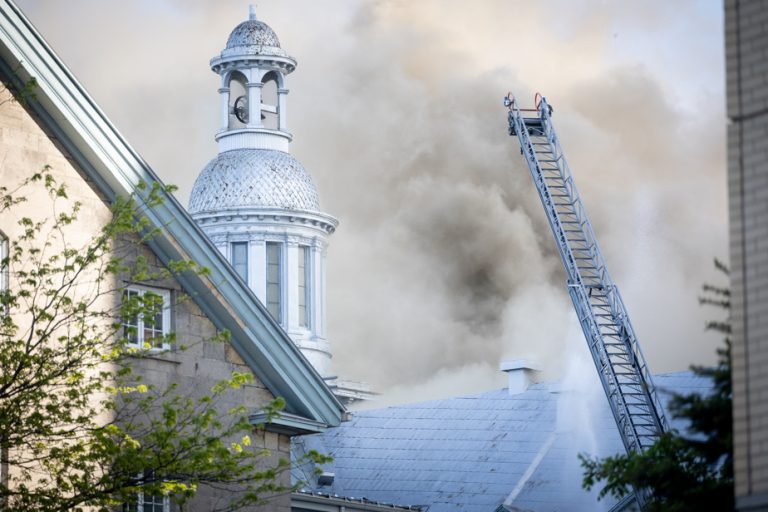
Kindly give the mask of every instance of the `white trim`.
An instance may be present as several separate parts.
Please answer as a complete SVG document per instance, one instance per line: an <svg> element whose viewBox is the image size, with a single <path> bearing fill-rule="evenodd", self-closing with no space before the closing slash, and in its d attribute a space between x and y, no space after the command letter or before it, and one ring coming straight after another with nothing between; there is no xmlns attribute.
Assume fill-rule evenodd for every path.
<svg viewBox="0 0 768 512"><path fill-rule="evenodd" d="M145 493L142 491L136 492L137 500L135 504L131 503L131 504L124 503L122 508L123 512L126 512L134 510L134 506L137 512L145 512L143 509L145 504L144 499ZM170 504L170 497L167 495L162 495L162 512L170 512L171 509ZM144 476L144 471L139 474L140 478ZM157 505L154 503L150 505Z"/></svg>
<svg viewBox="0 0 768 512"><path fill-rule="evenodd" d="M145 493L140 491L137 495L137 501L136 506L138 512L144 512L143 508L145 504L144 503L144 497ZM170 512L170 500L169 496L163 496L162 499L163 500L162 507L163 512ZM128 505L129 507L132 505Z"/></svg>
<svg viewBox="0 0 768 512"><path fill-rule="evenodd" d="M133 292L137 292L140 296L146 293L151 293L160 296L163 302L162 311L162 325L161 331L163 336L167 336L171 331L171 297L170 290L140 285L131 284L125 287L124 293ZM137 348L151 352L166 351L171 349L170 345L164 338L162 346L156 347L154 346L146 347L146 340L144 340L144 318L137 318L136 330L137 342L135 343L128 342L127 346ZM121 322L124 328L131 325Z"/></svg>

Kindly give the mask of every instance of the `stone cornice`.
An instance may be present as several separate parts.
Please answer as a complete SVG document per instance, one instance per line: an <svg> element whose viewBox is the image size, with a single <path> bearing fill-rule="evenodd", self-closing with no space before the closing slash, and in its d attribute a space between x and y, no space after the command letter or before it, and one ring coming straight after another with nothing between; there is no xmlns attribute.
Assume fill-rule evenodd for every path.
<svg viewBox="0 0 768 512"><path fill-rule="evenodd" d="M282 71L286 74L291 73L296 68L296 61L290 57L284 57L269 55L265 55L242 53L238 52L230 55L222 55L214 57L210 62L211 69L215 72L220 74L224 71L245 67L252 66L254 62L258 62L261 68L269 68Z"/></svg>
<svg viewBox="0 0 768 512"><path fill-rule="evenodd" d="M256 226L277 225L285 227L299 226L318 230L326 234L332 234L338 226L338 220L331 216L318 212L277 209L252 209L243 208L237 209L213 212L201 212L191 215L203 229L220 225L235 226L252 225Z"/></svg>

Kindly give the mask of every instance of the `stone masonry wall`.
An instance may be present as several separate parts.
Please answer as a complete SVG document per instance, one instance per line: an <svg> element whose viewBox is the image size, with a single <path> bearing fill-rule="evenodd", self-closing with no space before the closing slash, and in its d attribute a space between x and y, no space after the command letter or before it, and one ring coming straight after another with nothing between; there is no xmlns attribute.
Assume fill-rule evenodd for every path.
<svg viewBox="0 0 768 512"><path fill-rule="evenodd" d="M184 350L176 350L135 360L133 370L143 376L145 383L154 385L161 389L175 383L183 393L198 397L208 394L216 383L230 376L234 372L251 373L233 348L227 344L207 341L217 334L216 327L173 279L160 282L137 283L171 291L172 311L172 330L176 335L177 346L187 346ZM243 404L249 411L256 411L275 397L258 379L254 377L254 382L237 390L230 391L226 400L219 403L220 410L224 411ZM254 446L269 449L270 455L264 458L264 467L274 467L280 458L290 460L290 438L286 435L262 431L252 434ZM218 510L227 503L228 493L203 488L198 497L189 504L189 510ZM136 244L126 244L121 250L128 262L141 254L149 264L151 271L160 270L161 264L147 247ZM253 507L245 510L290 511L290 497L286 495L272 499L263 507ZM285 471L277 482L290 486L290 473Z"/></svg>

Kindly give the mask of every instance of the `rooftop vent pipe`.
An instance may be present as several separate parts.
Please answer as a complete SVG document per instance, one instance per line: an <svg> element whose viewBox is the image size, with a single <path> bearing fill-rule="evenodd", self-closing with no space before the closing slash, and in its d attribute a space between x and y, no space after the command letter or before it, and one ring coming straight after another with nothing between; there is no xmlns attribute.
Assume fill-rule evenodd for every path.
<svg viewBox="0 0 768 512"><path fill-rule="evenodd" d="M509 395L514 395L522 393L527 390L530 385L536 382L536 374L540 372L539 366L524 359L515 359L517 360L505 361L500 362L500 370L508 374L508 391Z"/></svg>

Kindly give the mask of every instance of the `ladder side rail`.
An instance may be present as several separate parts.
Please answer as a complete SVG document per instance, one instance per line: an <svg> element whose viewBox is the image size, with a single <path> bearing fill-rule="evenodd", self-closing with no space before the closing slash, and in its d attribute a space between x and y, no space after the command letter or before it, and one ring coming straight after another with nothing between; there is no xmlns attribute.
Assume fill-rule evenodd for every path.
<svg viewBox="0 0 768 512"><path fill-rule="evenodd" d="M557 151L557 157L561 162L561 167L566 178L567 187L580 213L579 217L583 220L582 229L590 248L590 253L603 279L606 297L611 311L614 317L621 322L626 334L625 341L628 351L635 360L635 365L638 369L645 383L644 389L648 408L652 414L659 434L667 430L667 422L657 394L653 380L631 324L627 310L619 291L611 277L585 209L568 164L558 138L550 122L549 108L546 99L542 99L539 108L540 115L547 132L547 137L553 149L553 154Z"/></svg>
<svg viewBox="0 0 768 512"><path fill-rule="evenodd" d="M574 205L577 210L582 221L582 230L589 245L590 255L594 258L595 267L601 270L601 274L610 307L612 312L616 318L625 319L629 318L623 302L618 294L618 288L613 281L607 268L607 264L603 255L582 201L558 138L549 120L549 110L546 99L542 99L540 108L542 119L546 119L546 125L548 129L550 142L552 146L556 148L562 161L563 174L567 176L566 181L569 192L574 199Z"/></svg>
<svg viewBox="0 0 768 512"><path fill-rule="evenodd" d="M624 340L628 352L634 360L632 361L640 373L641 379L645 382L644 389L644 399L647 410L654 420L656 433L660 433L669 430L664 411L653 383L653 379L639 344L627 310L617 286L612 280L592 227L582 202L556 134L551 128L551 124L547 123L548 132L552 135L548 139L557 152L557 159L562 161L564 172L568 177L566 181L568 187L568 191L574 199L574 206L579 212L578 216L583 222L584 238L588 241L590 254L593 258L594 264L603 278L606 298L613 316L620 321L625 335ZM547 109L543 115L549 114Z"/></svg>
<svg viewBox="0 0 768 512"><path fill-rule="evenodd" d="M575 265L578 287L569 289L575 309L588 313L578 317L588 343L615 418L622 434L622 440L628 450L635 449L639 451L642 447L641 434L632 421L630 406L621 390L620 382L612 362L607 354L605 343L587 293L583 284L578 266ZM563 151L549 117L549 106L542 100L539 113L550 150L566 185L583 236L594 265L598 272L598 278L606 294L614 286L607 272L606 264L600 252L599 247ZM628 357L634 357L625 339L622 339ZM567 247L569 241L563 232L560 238ZM616 317L615 306L611 314Z"/></svg>
<svg viewBox="0 0 768 512"><path fill-rule="evenodd" d="M642 446L632 423L628 404L619 387L619 380L607 355L598 323L588 299L581 276L559 216L542 174L542 169L520 111L514 98L510 106L509 123L513 125L541 200L556 241L569 278L569 286L574 285L579 291L571 297L577 312L584 311L578 317L597 367L602 384L617 423L621 428L621 436L626 448L638 448ZM562 174L562 167L558 165L558 169ZM549 124L543 119L544 124ZM549 126L547 131L552 131Z"/></svg>
<svg viewBox="0 0 768 512"><path fill-rule="evenodd" d="M646 361L629 317L627 314L625 321L627 327L634 356L639 361L642 375L647 387L649 401L648 406L655 413L654 417L657 421L657 427L660 433L667 432L669 428L665 413L652 378L652 375ZM617 287L615 290L617 299L620 303L623 310L626 311L622 297Z"/></svg>
<svg viewBox="0 0 768 512"><path fill-rule="evenodd" d="M600 273L601 281L608 286L613 284L607 271L606 263L602 255L588 216L560 142L551 122L548 105L546 99L542 98L539 111L547 133L547 138L553 153L557 156L568 192L574 201L574 207L580 220L580 227L585 237L593 262Z"/></svg>
<svg viewBox="0 0 768 512"><path fill-rule="evenodd" d="M655 431L658 435L668 430L668 426L664 411L660 401L647 363L639 343L621 294L617 285L613 284L606 295L612 311L616 312L622 327L622 335L633 360L632 362L639 372L643 386L645 406L653 418L655 425Z"/></svg>
<svg viewBox="0 0 768 512"><path fill-rule="evenodd" d="M631 423L630 415L627 407L620 392L617 380L598 330L591 326L589 320L590 315L583 296L583 287L569 284L568 288L571 299L573 303L583 332L588 342L589 350L599 375L602 386L618 428L622 442L627 453L639 450L641 446L639 437Z"/></svg>
<svg viewBox="0 0 768 512"><path fill-rule="evenodd" d="M562 261L564 262L569 279L581 285L581 278L572 252L567 242L567 238L552 198L542 174L541 165L537 157L522 115L516 103L516 99L512 99L509 115L510 124L514 124L517 136L533 180L546 214L549 225L555 237Z"/></svg>

